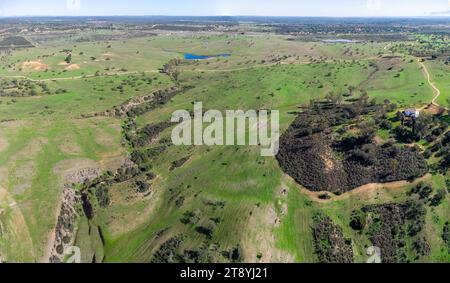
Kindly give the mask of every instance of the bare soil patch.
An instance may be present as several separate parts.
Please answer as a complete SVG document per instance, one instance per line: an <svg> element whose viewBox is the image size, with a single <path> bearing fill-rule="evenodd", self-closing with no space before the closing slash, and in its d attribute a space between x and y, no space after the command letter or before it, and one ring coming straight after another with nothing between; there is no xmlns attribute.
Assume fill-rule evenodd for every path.
<svg viewBox="0 0 450 283"><path fill-rule="evenodd" d="M39 154L42 149L43 146L48 143L48 140L44 138L38 138L32 140L23 148L19 151L19 153L15 155L12 159L13 161L22 160L32 160Z"/></svg>
<svg viewBox="0 0 450 283"><path fill-rule="evenodd" d="M17 185L13 188L13 194L15 195L19 195L24 193L24 192L32 187L32 181L36 170L36 166L34 161L29 161L14 169L13 176L16 181Z"/></svg>
<svg viewBox="0 0 450 283"><path fill-rule="evenodd" d="M302 193L306 195L314 201L321 203L328 203L337 201L347 199L352 196L368 196L373 199L377 195L384 190L391 190L402 189L408 186L418 185L417 184L423 181L429 180L431 175L429 173L423 177L417 179L412 182L406 181L401 181L386 183L373 183L362 186L338 196L331 194L327 191L315 192L305 189L302 189ZM323 194L327 194L333 197L329 199L320 199L319 196ZM291 182L296 182L289 177L285 176L289 179L291 179Z"/></svg>
<svg viewBox="0 0 450 283"><path fill-rule="evenodd" d="M384 142L384 140L379 136L375 136L373 141L374 141L375 144L379 146L383 144Z"/></svg>
<svg viewBox="0 0 450 283"><path fill-rule="evenodd" d="M294 262L295 260L293 256L287 252L281 250L276 247L276 239L273 232L274 226L273 219L278 218L272 205L267 207L256 208L259 210L254 212L248 221L248 225L250 233L243 233L242 244L243 253L245 260L249 262L272 263L281 263Z"/></svg>
<svg viewBox="0 0 450 283"><path fill-rule="evenodd" d="M51 68L46 64L41 61L29 61L27 62L23 62L22 64L22 68L27 70L42 71L46 70Z"/></svg>
<svg viewBox="0 0 450 283"><path fill-rule="evenodd" d="M9 145L8 141L5 138L1 137L0 138L0 152L1 152L6 149Z"/></svg>
<svg viewBox="0 0 450 283"><path fill-rule="evenodd" d="M77 64L71 64L69 65L64 69L70 71L79 70L80 68L81 67Z"/></svg>
<svg viewBox="0 0 450 283"><path fill-rule="evenodd" d="M99 176L100 172L99 165L94 161L90 159L83 159L73 159L65 160L60 162L55 166L53 170L55 174L59 176L66 184L76 184L84 182L87 179L91 179Z"/></svg>
<svg viewBox="0 0 450 283"><path fill-rule="evenodd" d="M444 113L445 113L445 108L439 106L434 104L430 104L424 109L424 113L425 112L431 115L435 116L440 115Z"/></svg>
<svg viewBox="0 0 450 283"><path fill-rule="evenodd" d="M112 148L113 147L115 146L115 141L114 139L110 134L103 130L98 128L93 128L95 132L95 139L96 143L103 146Z"/></svg>
<svg viewBox="0 0 450 283"><path fill-rule="evenodd" d="M24 193L28 190L31 189L32 186L31 181L30 183L26 183L19 185L15 186L13 190L13 194L16 195L20 195Z"/></svg>
<svg viewBox="0 0 450 283"><path fill-rule="evenodd" d="M113 172L117 171L120 168L125 164L129 163L130 161L128 158L121 154L120 155L116 155L108 156L103 157L101 161L100 162L101 167L103 170L107 170Z"/></svg>
<svg viewBox="0 0 450 283"><path fill-rule="evenodd" d="M267 212L266 217L266 219L267 223L275 227L278 227L281 221L280 220L277 214L277 213L273 207L270 207Z"/></svg>
<svg viewBox="0 0 450 283"><path fill-rule="evenodd" d="M80 146L73 141L69 140L67 140L59 144L59 149L64 153L72 155L78 155L82 153L83 152Z"/></svg>
<svg viewBox="0 0 450 283"><path fill-rule="evenodd" d="M109 52L101 54L102 56L109 57L113 57L118 56L116 54Z"/></svg>
<svg viewBox="0 0 450 283"><path fill-rule="evenodd" d="M71 155L79 155L83 153L83 150L77 142L76 140L76 136L73 134L68 134L66 135L62 135L57 138L56 142L58 145L58 147L63 153Z"/></svg>

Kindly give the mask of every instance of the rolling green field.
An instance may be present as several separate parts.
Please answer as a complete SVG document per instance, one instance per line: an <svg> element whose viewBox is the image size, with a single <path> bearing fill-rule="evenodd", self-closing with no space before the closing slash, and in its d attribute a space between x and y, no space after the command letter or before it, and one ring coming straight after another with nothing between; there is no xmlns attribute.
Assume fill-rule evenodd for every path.
<svg viewBox="0 0 450 283"><path fill-rule="evenodd" d="M193 102L201 101L204 108L224 111L230 109L280 109L281 130L286 130L296 117L294 113L314 99L319 99L331 94L341 94L348 100L357 98L364 92L377 101L389 100L401 107L421 107L430 103L435 95L415 58L407 56L384 57L386 44L374 43L353 44L288 41L284 36L266 35L228 35L192 36L170 35L128 39L77 43L76 38L93 36L88 34L40 43L34 48L13 51L1 55L0 80L13 79L45 82L52 93L26 97L0 97L0 253L9 262L32 262L47 261L50 240L56 224L66 173L93 166L104 172L117 170L132 153L122 133L127 117L113 117L98 114L136 98L175 86L185 87L184 91L163 104L136 117L136 128L168 121L174 111L181 109L193 110ZM282 172L275 158L262 158L258 147L243 146L239 147L170 146L171 126L162 132L146 149L165 144L168 148L151 161L151 170L155 175L148 195L137 194L133 180L116 183L109 188L110 204L106 207L96 207L94 220L79 219L74 244L82 248L83 261L90 261L93 254L107 262L150 262L160 247L171 238L183 235L179 249L200 251L200 261L229 262L233 250L239 250L242 262L317 262L311 233L312 217L322 211L342 228L344 236L352 239L356 263L367 261L366 248L371 245L367 235L352 230L347 223L353 211L366 205L404 201L412 184L393 189L383 187L352 192L324 201L302 188ZM431 252L419 260L425 262L450 262L450 257L440 236L450 213L448 193L444 205L428 209L426 229L423 233L429 240ZM450 94L448 65L435 61L425 62L441 94L437 102L444 107ZM177 66L180 73L177 81L158 71L172 59L181 59L183 53L206 54L230 53L231 57L185 62ZM427 181L438 187L445 187L445 177L436 172ZM171 168L173 163L184 158L188 159L181 167ZM89 233L90 226L101 228L100 236ZM63 63L70 52L71 63ZM199 231L198 227L207 227L209 231Z"/></svg>

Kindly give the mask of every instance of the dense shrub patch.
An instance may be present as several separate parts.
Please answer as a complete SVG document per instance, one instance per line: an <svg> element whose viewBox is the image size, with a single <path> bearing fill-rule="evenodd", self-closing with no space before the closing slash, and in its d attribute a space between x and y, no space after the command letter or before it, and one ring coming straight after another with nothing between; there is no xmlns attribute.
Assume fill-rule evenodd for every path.
<svg viewBox="0 0 450 283"><path fill-rule="evenodd" d="M444 227L443 231L442 238L444 242L445 243L449 253L450 253L450 223L448 222L447 222Z"/></svg>
<svg viewBox="0 0 450 283"><path fill-rule="evenodd" d="M136 135L132 136L130 142L133 148L140 147L142 147L154 141L154 139L158 137L158 135L171 126L171 123L165 122L161 123L155 124L150 124L141 129L136 132Z"/></svg>
<svg viewBox="0 0 450 283"><path fill-rule="evenodd" d="M382 253L382 262L389 263L410 262L409 253L414 252L418 258L429 253L429 246L425 238L417 238L412 251L409 250L406 241L408 237L416 237L423 229L425 222L426 210L422 202L414 201L409 201L402 204L388 204L365 206L362 210L366 215L367 220L366 231L373 245L379 247Z"/></svg>
<svg viewBox="0 0 450 283"><path fill-rule="evenodd" d="M190 158L190 156L189 156L182 158L173 162L172 163L170 169L170 171L172 171L183 166Z"/></svg>
<svg viewBox="0 0 450 283"><path fill-rule="evenodd" d="M381 145L374 142L375 133L379 126L375 121L370 122L359 122L358 117L362 118L356 113L367 114L376 117L386 106L378 106L359 100L351 105L338 105L330 104L311 107L304 112L300 114L288 130L280 139L280 151L277 158L282 169L304 187L314 191L328 191L336 193L341 193L369 183L380 183L404 180L412 180L428 173L428 166L425 159L417 148L402 147L390 142Z"/></svg>
<svg viewBox="0 0 450 283"><path fill-rule="evenodd" d="M323 215L319 215L314 219L314 223L312 229L314 240L315 251L321 263L353 263L353 256L352 243L350 239L345 239L343 235L342 228L334 224L332 220L328 217Z"/></svg>
<svg viewBox="0 0 450 283"><path fill-rule="evenodd" d="M174 263L178 262L177 257L177 251L182 243L183 241L183 236L178 236L171 238L162 244L158 250L155 253L151 261L151 263Z"/></svg>

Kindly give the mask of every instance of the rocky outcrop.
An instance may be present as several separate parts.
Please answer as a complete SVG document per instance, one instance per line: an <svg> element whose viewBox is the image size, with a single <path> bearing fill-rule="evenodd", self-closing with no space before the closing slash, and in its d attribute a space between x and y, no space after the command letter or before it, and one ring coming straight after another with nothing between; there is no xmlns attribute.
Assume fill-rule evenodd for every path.
<svg viewBox="0 0 450 283"><path fill-rule="evenodd" d="M63 193L61 198L61 202L54 234L52 239L50 256L48 260L52 263L58 263L63 261L66 255L65 252L73 246L77 230L77 222L79 218L83 213L82 197L81 193L73 188L73 184L77 184L87 182L99 177L101 172L99 168L91 167L87 167L79 170L69 170L64 174L63 174L65 181Z"/></svg>
<svg viewBox="0 0 450 283"><path fill-rule="evenodd" d="M70 187L65 185L62 198L60 209L54 236L53 245L51 253L49 260L52 263L58 263L63 261L65 255L65 251L73 245L74 240L76 232L76 223L78 218L81 213L79 205L81 201L80 196L77 192Z"/></svg>
<svg viewBox="0 0 450 283"><path fill-rule="evenodd" d="M83 115L82 118L87 118L100 116L104 116L116 118L123 118L132 115L133 110L140 108L139 113L144 113L149 110L154 109L157 107L166 103L182 90L176 87L172 87L167 89L155 91L154 93L147 95L137 97L133 98L118 106L116 106L108 110L102 112L94 113L87 115Z"/></svg>
<svg viewBox="0 0 450 283"><path fill-rule="evenodd" d="M142 96L134 98L123 104L115 107L102 113L104 116L115 117L125 117L128 111L129 111L135 107L144 103L148 102L152 100L154 96L154 94L143 96Z"/></svg>
<svg viewBox="0 0 450 283"><path fill-rule="evenodd" d="M75 184L82 183L86 181L92 180L100 176L101 172L99 168L84 168L86 169L79 170L75 172L68 173L66 176L67 180L69 184Z"/></svg>

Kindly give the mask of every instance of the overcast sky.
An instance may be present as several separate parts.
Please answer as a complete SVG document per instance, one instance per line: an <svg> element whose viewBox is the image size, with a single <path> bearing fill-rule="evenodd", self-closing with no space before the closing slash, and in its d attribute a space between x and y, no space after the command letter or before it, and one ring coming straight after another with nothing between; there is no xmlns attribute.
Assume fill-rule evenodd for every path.
<svg viewBox="0 0 450 283"><path fill-rule="evenodd" d="M199 16L232 15L279 16L340 17L380 17L399 16L404 17L437 15L442 16L450 16L450 0L6 0L0 0L0 16L91 16L96 15L100 16L115 15L188 15Z"/></svg>

